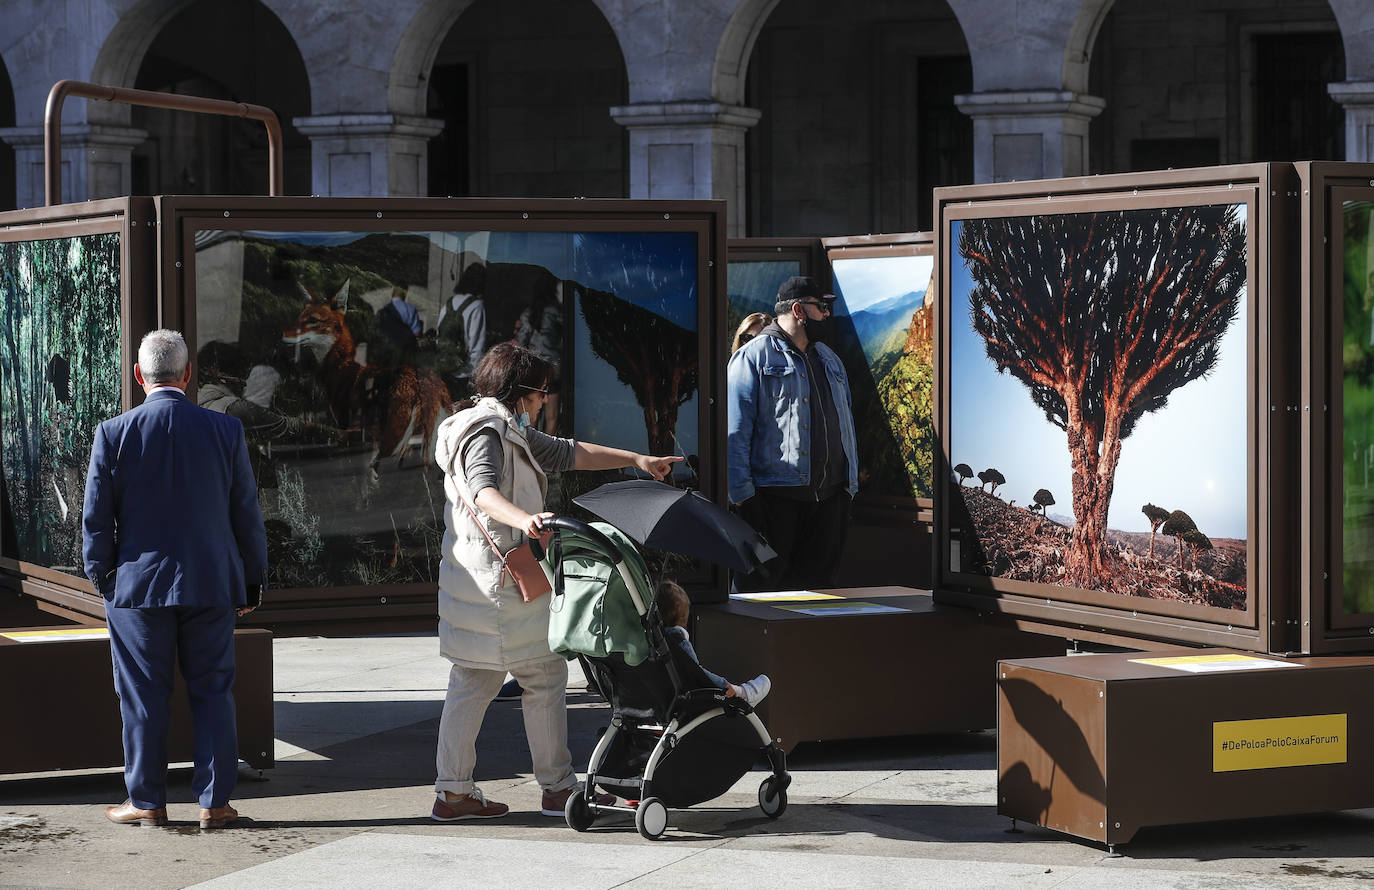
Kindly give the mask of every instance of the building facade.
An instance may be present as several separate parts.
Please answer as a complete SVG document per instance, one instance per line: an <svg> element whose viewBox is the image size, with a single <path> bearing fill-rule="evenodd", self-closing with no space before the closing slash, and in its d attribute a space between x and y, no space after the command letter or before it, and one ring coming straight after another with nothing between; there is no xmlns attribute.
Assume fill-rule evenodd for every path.
<svg viewBox="0 0 1374 890"><path fill-rule="evenodd" d="M43 117L50 87L64 79L230 99L273 107L286 130L286 191L293 194L685 198L727 198L733 235L820 235L925 229L931 225L931 189L940 185L1269 160L1374 159L1374 5L1364 0L868 0L847 4L821 0L0 0L0 209L43 204ZM70 99L63 113L63 202L127 194L235 194L266 191L266 140L251 122Z"/></svg>

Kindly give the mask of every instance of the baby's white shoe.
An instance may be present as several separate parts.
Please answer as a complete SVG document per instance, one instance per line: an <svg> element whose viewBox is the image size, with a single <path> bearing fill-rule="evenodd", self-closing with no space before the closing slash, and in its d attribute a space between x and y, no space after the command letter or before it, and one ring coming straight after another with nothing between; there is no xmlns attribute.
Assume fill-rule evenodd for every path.
<svg viewBox="0 0 1374 890"><path fill-rule="evenodd" d="M766 674L761 674L755 678L740 685L741 696L751 707L756 707L767 695L771 689L771 680Z"/></svg>

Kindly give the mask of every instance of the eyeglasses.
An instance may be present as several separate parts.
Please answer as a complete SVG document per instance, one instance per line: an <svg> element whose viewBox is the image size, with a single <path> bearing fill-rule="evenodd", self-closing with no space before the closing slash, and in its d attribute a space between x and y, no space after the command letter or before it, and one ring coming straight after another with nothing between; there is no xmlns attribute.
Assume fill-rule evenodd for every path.
<svg viewBox="0 0 1374 890"><path fill-rule="evenodd" d="M739 335L739 341L741 345L750 341L755 337L755 333L744 333Z"/></svg>
<svg viewBox="0 0 1374 890"><path fill-rule="evenodd" d="M818 309L827 314L833 314L833 310L834 300L803 300L799 302L803 305L807 305L816 306Z"/></svg>
<svg viewBox="0 0 1374 890"><path fill-rule="evenodd" d="M520 385L523 389L540 394L546 398L550 395L550 391L545 388L538 388L525 385Z"/></svg>

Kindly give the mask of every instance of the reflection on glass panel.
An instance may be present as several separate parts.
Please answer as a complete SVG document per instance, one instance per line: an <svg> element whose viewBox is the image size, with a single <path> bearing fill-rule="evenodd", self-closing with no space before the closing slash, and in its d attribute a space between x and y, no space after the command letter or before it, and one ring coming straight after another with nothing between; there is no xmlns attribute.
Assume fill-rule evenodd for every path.
<svg viewBox="0 0 1374 890"><path fill-rule="evenodd" d="M934 256L911 255L838 259L832 263L838 296L836 349L844 360L850 378L858 438L861 490L874 495L931 497L933 482L934 432L932 414Z"/></svg>
<svg viewBox="0 0 1374 890"><path fill-rule="evenodd" d="M951 528L963 530L951 555L952 570L1042 584L1047 598L1053 586L1240 611L1251 603L1248 586L1247 206L1242 203L962 220L950 225L950 439Z"/></svg>
<svg viewBox="0 0 1374 890"><path fill-rule="evenodd" d="M654 453L697 455L697 243L692 233L454 232L326 232L200 231L196 239L196 324L201 404L241 417L247 431L268 531L273 586L320 587L436 581L444 502L442 475L432 461L434 429L457 401L470 395L472 371L489 347L513 340L551 359L561 370L537 425L548 432ZM568 498L618 473L550 481L550 509L567 510Z"/></svg>
<svg viewBox="0 0 1374 890"><path fill-rule="evenodd" d="M7 505L17 540L18 559L81 576L81 518L86 470L96 425L121 411L121 373L120 250L118 233L109 233L35 241L0 243L0 402L0 426Z"/></svg>
<svg viewBox="0 0 1374 890"><path fill-rule="evenodd" d="M742 320L751 314L760 313L771 317L774 313L776 298L780 285L790 277L804 273L799 259L785 260L730 260L727 269L727 288L728 292L726 333L729 347Z"/></svg>
<svg viewBox="0 0 1374 890"><path fill-rule="evenodd" d="M1370 217L1374 217L1374 202L1345 202L1344 206L1343 281L1342 399L1343 405L1343 513L1342 534L1344 611L1348 614L1374 612L1374 240Z"/></svg>

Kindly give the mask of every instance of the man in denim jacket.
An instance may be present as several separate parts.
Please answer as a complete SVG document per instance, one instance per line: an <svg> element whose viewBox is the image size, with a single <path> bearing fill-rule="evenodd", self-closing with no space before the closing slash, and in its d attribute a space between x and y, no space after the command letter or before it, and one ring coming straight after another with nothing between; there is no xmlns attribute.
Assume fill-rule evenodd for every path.
<svg viewBox="0 0 1374 890"><path fill-rule="evenodd" d="M775 307L776 321L732 355L728 367L728 495L742 517L767 538L778 555L752 576L736 578L738 589L812 589L831 586L847 533L850 503L857 489L856 439L851 398L845 370L836 353L822 342L829 333L834 295L825 294L812 278L794 275L781 285Z"/></svg>

